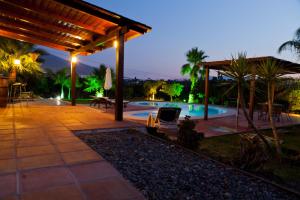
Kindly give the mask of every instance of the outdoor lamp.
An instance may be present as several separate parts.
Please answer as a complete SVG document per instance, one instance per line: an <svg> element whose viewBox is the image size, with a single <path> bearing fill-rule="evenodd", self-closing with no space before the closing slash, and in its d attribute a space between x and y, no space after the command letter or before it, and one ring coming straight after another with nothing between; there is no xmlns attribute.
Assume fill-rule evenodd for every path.
<svg viewBox="0 0 300 200"><path fill-rule="evenodd" d="M116 49L118 46L118 41L116 40L113 42L113 45Z"/></svg>
<svg viewBox="0 0 300 200"><path fill-rule="evenodd" d="M20 65L21 61L18 59L14 59L14 64L16 65Z"/></svg>
<svg viewBox="0 0 300 200"><path fill-rule="evenodd" d="M76 56L72 56L71 61L72 63L76 63L77 61L77 57Z"/></svg>

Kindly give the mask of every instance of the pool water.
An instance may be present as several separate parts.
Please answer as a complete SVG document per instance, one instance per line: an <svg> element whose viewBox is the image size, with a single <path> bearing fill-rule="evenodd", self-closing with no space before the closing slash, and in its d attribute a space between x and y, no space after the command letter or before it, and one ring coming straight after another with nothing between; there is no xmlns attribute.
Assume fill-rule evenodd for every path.
<svg viewBox="0 0 300 200"><path fill-rule="evenodd" d="M146 106L158 108L160 107L179 107L182 109L180 114L180 118L184 118L187 114L193 118L202 118L204 115L204 105L200 104L190 104L186 103L170 102L165 102L145 101L138 101L136 102L131 102L130 105L139 106ZM149 113L157 113L157 109L153 110L147 110L128 112L128 114L129 118L130 116L136 118L145 119L148 117ZM211 116L217 116L222 115L227 113L228 109L210 105L208 108L208 115Z"/></svg>

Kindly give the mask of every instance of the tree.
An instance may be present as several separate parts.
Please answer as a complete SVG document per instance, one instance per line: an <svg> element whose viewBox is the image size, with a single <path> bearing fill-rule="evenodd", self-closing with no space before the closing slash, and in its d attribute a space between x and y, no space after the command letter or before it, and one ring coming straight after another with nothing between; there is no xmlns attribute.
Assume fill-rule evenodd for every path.
<svg viewBox="0 0 300 200"><path fill-rule="evenodd" d="M181 74L184 75L188 74L190 76L191 84L191 85L188 103L193 103L194 101L194 93L193 95L194 88L198 79L199 72L203 80L204 69L201 65L204 60L209 56L205 55L205 52L201 50L198 50L198 48L192 48L192 49L188 51L186 55L188 63L183 65L181 69Z"/></svg>
<svg viewBox="0 0 300 200"><path fill-rule="evenodd" d="M0 38L0 71L3 71L9 73L11 81L15 82L17 73L27 72L28 73L40 73L42 72L41 68L41 64L39 58L40 54L45 54L45 51L38 49L32 44L27 43L15 40L4 38Z"/></svg>
<svg viewBox="0 0 300 200"><path fill-rule="evenodd" d="M172 101L173 101L173 97L180 96L181 92L182 94L183 88L184 86L182 84L178 83L172 83L168 84L164 84L163 83L162 88L163 89L159 90L169 95L171 100Z"/></svg>
<svg viewBox="0 0 300 200"><path fill-rule="evenodd" d="M155 96L157 92L157 91L163 84L165 82L160 80L158 81L147 80L143 85L146 96L150 96L150 99L155 100Z"/></svg>
<svg viewBox="0 0 300 200"><path fill-rule="evenodd" d="M63 99L64 97L64 86L66 86L68 78L67 77L67 68L64 68L62 69L56 72L58 73L55 74L54 81L55 81L54 84L62 86L61 87L61 91L60 98Z"/></svg>
<svg viewBox="0 0 300 200"><path fill-rule="evenodd" d="M87 87L83 90L85 91L90 92L103 92L103 80L98 77L95 75L91 75L86 77L84 83Z"/></svg>
<svg viewBox="0 0 300 200"><path fill-rule="evenodd" d="M278 51L280 53L285 50L289 49L296 52L300 57L300 28L298 28L295 33L295 35L294 39L284 42L279 48Z"/></svg>
<svg viewBox="0 0 300 200"><path fill-rule="evenodd" d="M221 71L222 74L227 77L231 79L235 82L238 90L237 105L237 109L239 109L239 105L241 105L242 110L245 117L248 122L248 123L254 131L260 138L265 144L268 148L270 151L270 146L269 144L264 137L258 130L251 119L246 109L244 95L244 90L246 86L246 80L250 75L250 68L247 62L246 55L246 53L239 53L237 58L232 57L232 61L230 66L225 67L223 71ZM237 116L237 121L238 119L238 114Z"/></svg>
<svg viewBox="0 0 300 200"><path fill-rule="evenodd" d="M269 119L273 134L275 141L276 150L278 158L281 158L282 151L281 150L280 141L276 128L273 118L273 109L274 95L277 81L278 83L280 78L281 77L287 73L277 62L269 59L259 64L257 69L257 73L260 78L264 81L266 82L267 87L268 107Z"/></svg>

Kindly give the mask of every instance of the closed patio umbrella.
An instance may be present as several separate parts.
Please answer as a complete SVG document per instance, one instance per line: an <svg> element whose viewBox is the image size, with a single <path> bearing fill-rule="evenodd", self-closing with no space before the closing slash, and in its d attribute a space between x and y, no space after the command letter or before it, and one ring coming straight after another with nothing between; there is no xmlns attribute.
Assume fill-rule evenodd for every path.
<svg viewBox="0 0 300 200"><path fill-rule="evenodd" d="M108 68L106 70L105 80L104 85L104 89L107 90L111 89L112 85L112 83L111 70L112 69Z"/></svg>

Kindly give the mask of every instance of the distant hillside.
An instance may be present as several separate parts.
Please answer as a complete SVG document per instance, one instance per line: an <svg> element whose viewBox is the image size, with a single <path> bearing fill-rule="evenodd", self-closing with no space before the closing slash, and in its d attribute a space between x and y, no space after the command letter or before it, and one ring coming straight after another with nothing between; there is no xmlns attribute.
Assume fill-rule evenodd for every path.
<svg viewBox="0 0 300 200"><path fill-rule="evenodd" d="M45 69L50 69L54 72L66 67L70 67L70 62L64 59L51 54L47 54L49 55L43 55L42 58L44 59L44 63L42 64L42 68ZM93 71L93 67L90 66L82 63L78 63L77 67L76 65L77 70L76 70L79 75L87 75L91 73Z"/></svg>

